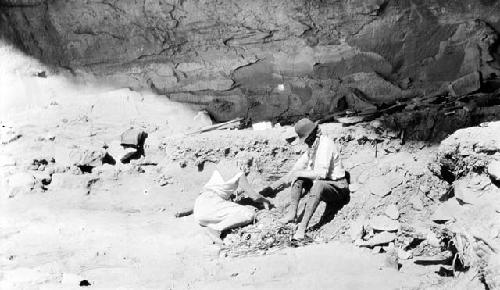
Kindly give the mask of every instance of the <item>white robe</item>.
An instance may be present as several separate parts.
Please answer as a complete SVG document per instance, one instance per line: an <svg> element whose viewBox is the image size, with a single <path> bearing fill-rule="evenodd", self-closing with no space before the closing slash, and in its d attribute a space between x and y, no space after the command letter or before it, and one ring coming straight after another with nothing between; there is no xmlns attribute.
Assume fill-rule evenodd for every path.
<svg viewBox="0 0 500 290"><path fill-rule="evenodd" d="M203 191L195 201L194 210L194 216L201 226L209 227L215 230L220 231L248 224L254 220L255 211L248 207L240 205L229 200L231 196L237 190L239 180L243 173L239 173L227 181L224 181L221 175L218 171L214 171L208 183L204 186Z"/></svg>

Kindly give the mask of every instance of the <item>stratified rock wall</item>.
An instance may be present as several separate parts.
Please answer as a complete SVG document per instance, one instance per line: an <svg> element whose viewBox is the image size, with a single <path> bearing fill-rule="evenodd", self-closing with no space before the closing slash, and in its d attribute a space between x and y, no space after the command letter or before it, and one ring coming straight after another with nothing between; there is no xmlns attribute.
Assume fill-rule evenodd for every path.
<svg viewBox="0 0 500 290"><path fill-rule="evenodd" d="M494 91L500 87L498 32L500 28L500 0L270 0L42 0L0 0L0 34L23 50L47 63L68 68L75 72L94 76L99 80L135 88L150 88L171 98L205 108L220 122L242 115L257 120L267 119L290 120L306 114L315 118L340 110L349 109L359 111L392 104L399 99L445 91L461 95L481 90ZM278 84L284 84L284 90L278 89Z"/></svg>

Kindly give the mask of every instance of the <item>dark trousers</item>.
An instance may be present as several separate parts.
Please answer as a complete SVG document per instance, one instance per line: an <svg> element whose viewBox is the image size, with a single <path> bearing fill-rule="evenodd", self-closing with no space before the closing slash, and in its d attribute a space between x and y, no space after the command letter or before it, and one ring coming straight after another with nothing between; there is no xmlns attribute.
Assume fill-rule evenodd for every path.
<svg viewBox="0 0 500 290"><path fill-rule="evenodd" d="M329 180L321 180L299 179L294 182L290 190L291 196L291 200L290 209L295 217L296 215L299 201L302 195L307 195L307 199L303 218L300 225L305 229L306 228L320 201L323 201L327 203L344 204L349 198L349 192L347 179L343 178L335 181Z"/></svg>

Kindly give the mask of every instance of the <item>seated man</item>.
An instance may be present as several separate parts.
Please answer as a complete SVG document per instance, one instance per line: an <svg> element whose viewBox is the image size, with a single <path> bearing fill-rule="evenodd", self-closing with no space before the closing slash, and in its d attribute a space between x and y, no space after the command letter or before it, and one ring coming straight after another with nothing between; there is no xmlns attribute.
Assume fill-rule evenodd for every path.
<svg viewBox="0 0 500 290"><path fill-rule="evenodd" d="M318 205L320 200L330 203L344 203L349 197L348 183L345 177L345 171L342 166L339 157L339 153L333 141L326 136L322 135L321 131L317 123L313 123L310 119L305 118L298 121L295 126L295 130L299 138L299 141L305 143L309 149L302 155L288 174L273 184L270 189L275 191L281 186L286 183L291 183L290 196L290 204L288 212L280 221L286 223L295 221L296 217L299 200L303 192L308 193L308 199L306 203L305 210L302 220L298 226L294 239L299 240L304 238L308 224Z"/></svg>

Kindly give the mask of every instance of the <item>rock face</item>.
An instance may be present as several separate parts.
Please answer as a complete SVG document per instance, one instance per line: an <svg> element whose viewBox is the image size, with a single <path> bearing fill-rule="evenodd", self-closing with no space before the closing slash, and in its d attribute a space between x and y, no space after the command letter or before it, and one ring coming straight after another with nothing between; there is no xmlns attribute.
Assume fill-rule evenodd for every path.
<svg viewBox="0 0 500 290"><path fill-rule="evenodd" d="M76 0L0 0L0 36L46 63L67 68L78 74L92 76L98 80L134 88L150 88L175 100L190 103L197 108L205 108L218 122L242 116L257 119L292 120L306 114L314 118L339 110L349 109L362 111L373 105L381 106L391 104L401 98L446 90L453 94L468 94L484 88L494 90L500 87L498 32L500 28L500 2L487 0L451 1L423 0L412 1L368 0L341 1L277 0L239 0L223 1L189 0L109 0L80 1ZM277 89L278 84L284 84L284 90Z"/></svg>

